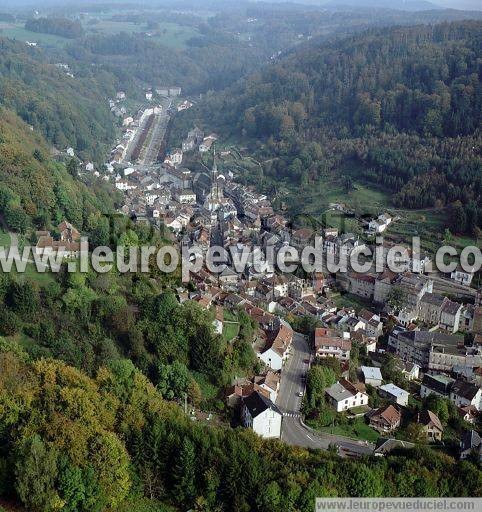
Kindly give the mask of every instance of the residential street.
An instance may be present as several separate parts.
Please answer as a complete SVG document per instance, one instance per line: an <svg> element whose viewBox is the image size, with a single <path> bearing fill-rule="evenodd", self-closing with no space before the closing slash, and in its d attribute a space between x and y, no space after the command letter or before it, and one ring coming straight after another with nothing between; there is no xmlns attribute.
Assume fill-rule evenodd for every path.
<svg viewBox="0 0 482 512"><path fill-rule="evenodd" d="M357 441L344 437L316 432L303 424L300 415L300 409L302 398L298 396L300 392L304 391L305 383L302 377L310 366L306 363L311 356L306 337L295 332L292 345L292 352L281 373L280 389L276 403L283 413L282 434L281 439L288 444L298 446L315 449L327 449L329 445L334 443L340 447L339 453L343 456L371 455L374 446L361 441Z"/></svg>

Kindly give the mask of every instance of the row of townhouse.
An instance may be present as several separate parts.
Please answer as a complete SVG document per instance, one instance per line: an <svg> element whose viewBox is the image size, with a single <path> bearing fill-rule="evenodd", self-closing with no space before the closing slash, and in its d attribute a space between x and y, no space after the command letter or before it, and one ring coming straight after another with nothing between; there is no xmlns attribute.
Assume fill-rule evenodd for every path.
<svg viewBox="0 0 482 512"><path fill-rule="evenodd" d="M471 347L466 347L462 339L457 336L439 332L425 331L412 331L401 328L396 328L390 335L388 341L388 345L392 351L396 353L402 360L415 363L425 370L447 372L451 372L456 367L476 368L482 366L482 352L481 347L477 346Z"/></svg>
<svg viewBox="0 0 482 512"><path fill-rule="evenodd" d="M459 379L457 380L443 374L425 374L421 385L420 396L423 398L433 395L450 399L459 409L464 415L468 415L465 419L469 421L479 413L482 409L482 388L475 384Z"/></svg>
<svg viewBox="0 0 482 512"><path fill-rule="evenodd" d="M430 293L426 293L420 300L417 318L430 325L437 326L444 330L453 333L460 331L460 326L463 315L464 305L457 302L452 301L448 298L438 294Z"/></svg>

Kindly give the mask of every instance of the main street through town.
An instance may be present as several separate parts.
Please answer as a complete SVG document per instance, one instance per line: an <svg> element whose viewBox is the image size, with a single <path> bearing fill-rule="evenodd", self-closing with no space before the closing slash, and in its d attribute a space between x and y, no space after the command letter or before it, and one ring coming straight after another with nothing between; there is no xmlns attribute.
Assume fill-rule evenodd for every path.
<svg viewBox="0 0 482 512"><path fill-rule="evenodd" d="M304 392L305 384L304 377L309 367L311 353L306 337L295 332L291 350L291 354L282 370L280 388L276 404L283 413L282 434L282 440L291 445L315 449L327 449L330 445L337 445L339 449L339 454L343 456L356 456L373 454L374 445L340 436L317 432L303 424L300 412L302 400L300 394Z"/></svg>

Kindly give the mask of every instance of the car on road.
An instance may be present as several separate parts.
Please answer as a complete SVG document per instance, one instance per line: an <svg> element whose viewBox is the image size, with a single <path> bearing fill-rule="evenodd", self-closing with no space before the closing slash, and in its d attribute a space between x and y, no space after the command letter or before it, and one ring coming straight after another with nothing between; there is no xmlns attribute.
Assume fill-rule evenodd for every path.
<svg viewBox="0 0 482 512"><path fill-rule="evenodd" d="M301 390L299 393L298 391L298 396L301 397L303 397L303 393Z"/></svg>

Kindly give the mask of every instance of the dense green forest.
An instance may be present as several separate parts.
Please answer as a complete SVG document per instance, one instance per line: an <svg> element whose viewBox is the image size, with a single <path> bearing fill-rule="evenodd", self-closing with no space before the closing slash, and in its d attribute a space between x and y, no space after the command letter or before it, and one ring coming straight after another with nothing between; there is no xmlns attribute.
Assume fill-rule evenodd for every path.
<svg viewBox="0 0 482 512"><path fill-rule="evenodd" d="M454 222L460 231L472 232L482 221L473 211L481 210L482 178L480 148L480 116L482 96L480 61L482 32L481 22L456 23L370 31L332 43L309 45L259 72L238 82L221 95L213 95L196 110L179 116L179 123L201 122L213 129L252 142L254 147L264 140L258 154L269 162L264 168L264 175L273 178L283 176L297 184L313 182L348 159L359 163L361 177L381 185L394 194L394 203L400 206L420 208L462 203L468 209Z"/></svg>
<svg viewBox="0 0 482 512"><path fill-rule="evenodd" d="M470 461L456 462L451 458L423 447L401 454L355 461L339 458L326 452L290 448L277 441L264 441L250 432L209 426L188 419L177 405L167 403L144 375L125 359L112 360L92 377L57 360L32 360L17 344L0 339L0 433L2 442L0 453L0 490L5 498L18 499L31 511L154 511L195 509L201 511L312 511L315 496L480 496L482 491L482 471Z"/></svg>
<svg viewBox="0 0 482 512"><path fill-rule="evenodd" d="M0 126L0 218L5 226L14 231L25 233L30 226L42 229L55 225L65 218L81 229L93 232L98 229L98 225L106 222L101 213L113 212L116 196L105 183L97 182L91 184L89 188L71 175L64 164L52 161L49 147L41 135L31 129L13 113L4 108L0 108L1 121Z"/></svg>
<svg viewBox="0 0 482 512"><path fill-rule="evenodd" d="M0 38L0 104L18 114L24 121L42 134L52 145L62 150L71 145L81 157L103 159L106 149L114 137L114 121L108 107L107 98L115 96L114 77L104 71L86 72L80 76L71 77L50 63L49 57L44 51L4 38Z"/></svg>
<svg viewBox="0 0 482 512"><path fill-rule="evenodd" d="M79 21L75 21L64 18L45 18L35 18L27 20L25 24L25 29L36 32L52 34L71 39L81 37L84 33L83 27Z"/></svg>
<svg viewBox="0 0 482 512"><path fill-rule="evenodd" d="M74 59L88 62L93 61L116 76L124 89L131 90L135 84L143 83L155 87L170 85L181 85L189 94L203 92L210 89L222 89L258 67L268 59L266 53L258 48L252 48L245 42L240 41L230 35L220 38L206 36L200 39L193 39L187 50L167 48L138 34L121 33L110 35L95 35L87 37L69 46L67 50Z"/></svg>

